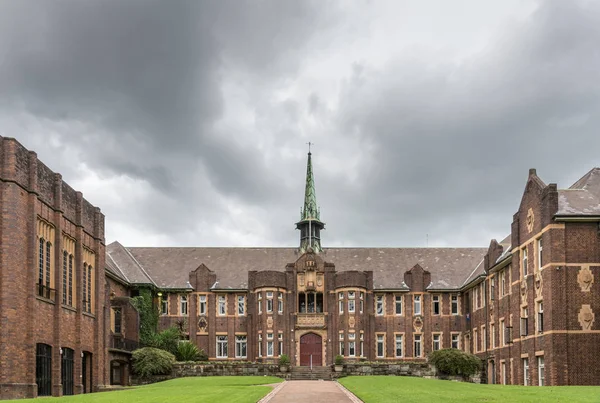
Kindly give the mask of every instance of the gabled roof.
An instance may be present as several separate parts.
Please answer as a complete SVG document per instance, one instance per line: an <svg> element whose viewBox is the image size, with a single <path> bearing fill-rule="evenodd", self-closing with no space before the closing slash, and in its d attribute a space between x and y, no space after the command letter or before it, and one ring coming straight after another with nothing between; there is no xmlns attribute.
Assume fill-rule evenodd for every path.
<svg viewBox="0 0 600 403"><path fill-rule="evenodd" d="M567 189L562 189L558 190L558 207L557 216L596 216L600 215L600 168L594 168Z"/></svg>
<svg viewBox="0 0 600 403"><path fill-rule="evenodd" d="M138 282L143 279L142 274L146 273L153 280L157 287L165 289L186 289L190 287L188 281L190 273L202 264L216 273L219 289L247 289L248 271L261 271L265 270L284 271L287 264L295 262L300 256L296 248L200 248L186 247L150 248L141 247L123 248L120 244L112 245L106 248L111 250L111 256L128 276L136 274ZM333 263L337 271L373 271L374 289L404 289L403 280L404 272L417 264L431 273L432 280L431 289L459 289L466 278L482 259L486 252L486 248L327 248L319 255L327 262ZM124 254L122 249L126 249L128 253Z"/></svg>
<svg viewBox="0 0 600 403"><path fill-rule="evenodd" d="M106 246L106 255L107 253L106 264L107 268L116 275L124 279L131 284L148 284L155 285L155 284L151 277L146 273L144 269L136 260L125 247L123 247L120 243L116 241Z"/></svg>

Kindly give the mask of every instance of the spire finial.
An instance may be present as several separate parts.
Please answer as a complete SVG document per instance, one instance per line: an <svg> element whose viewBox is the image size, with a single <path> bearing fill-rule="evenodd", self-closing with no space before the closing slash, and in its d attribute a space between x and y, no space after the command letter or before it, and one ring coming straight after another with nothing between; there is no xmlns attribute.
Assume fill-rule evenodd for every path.
<svg viewBox="0 0 600 403"><path fill-rule="evenodd" d="M309 150L309 154L311 154L311 146L315 144L313 143L309 141L310 142L305 143L308 144Z"/></svg>

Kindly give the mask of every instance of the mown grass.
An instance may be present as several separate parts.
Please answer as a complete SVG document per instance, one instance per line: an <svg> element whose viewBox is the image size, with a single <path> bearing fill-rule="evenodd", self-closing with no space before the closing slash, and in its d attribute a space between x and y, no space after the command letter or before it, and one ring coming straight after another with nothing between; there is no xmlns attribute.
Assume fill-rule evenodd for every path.
<svg viewBox="0 0 600 403"><path fill-rule="evenodd" d="M400 376L351 376L340 379L339 382L366 403L383 403L388 402L421 403L442 402L446 403L461 402L537 402L543 403L556 402L600 402L600 387L590 386L573 386L551 387L488 385L484 385Z"/></svg>
<svg viewBox="0 0 600 403"><path fill-rule="evenodd" d="M224 376L222 377L203 377L181 378L133 388L124 390L63 397L59 398L27 399L19 402L68 403L173 403L201 402L205 403L220 402L244 403L256 402L271 391L271 387L263 385L281 382L281 379L273 377L247 376Z"/></svg>

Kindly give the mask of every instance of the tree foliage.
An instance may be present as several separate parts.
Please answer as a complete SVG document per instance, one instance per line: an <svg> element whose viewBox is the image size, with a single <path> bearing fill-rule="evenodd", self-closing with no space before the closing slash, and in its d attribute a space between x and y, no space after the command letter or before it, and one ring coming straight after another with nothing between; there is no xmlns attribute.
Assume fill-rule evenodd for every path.
<svg viewBox="0 0 600 403"><path fill-rule="evenodd" d="M286 366L290 364L290 359L288 355L286 354L281 354L279 358L279 365L284 365Z"/></svg>
<svg viewBox="0 0 600 403"><path fill-rule="evenodd" d="M181 333L177 326L173 326L159 333L154 333L150 335L145 344L150 347L158 348L169 352L174 355L177 355L179 343L181 338Z"/></svg>
<svg viewBox="0 0 600 403"><path fill-rule="evenodd" d="M160 349L149 347L145 347L134 351L132 355L133 361L133 369L135 373L142 377L148 377L152 375L166 375L171 373L173 365L175 361L175 356L168 352Z"/></svg>
<svg viewBox="0 0 600 403"><path fill-rule="evenodd" d="M435 366L440 373L447 375L468 377L480 373L482 366L482 361L476 356L457 349L443 349L432 352L429 356L429 362Z"/></svg>

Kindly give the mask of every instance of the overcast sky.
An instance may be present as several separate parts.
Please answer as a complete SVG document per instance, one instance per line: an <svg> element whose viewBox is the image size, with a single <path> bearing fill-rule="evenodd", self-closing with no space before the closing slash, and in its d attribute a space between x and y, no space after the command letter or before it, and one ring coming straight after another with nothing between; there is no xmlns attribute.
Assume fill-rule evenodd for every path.
<svg viewBox="0 0 600 403"><path fill-rule="evenodd" d="M16 138L106 214L106 239L130 246L297 246L300 240L295 227L303 200L308 140L315 143L313 157L317 197L325 227L323 246L425 246L428 233L429 246L488 246L490 239L507 235L531 166L545 182L567 187L600 161L600 1L459 0L359 1L46 1L0 0L0 135Z"/></svg>

